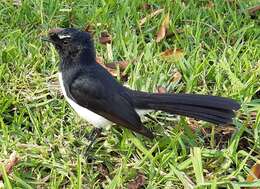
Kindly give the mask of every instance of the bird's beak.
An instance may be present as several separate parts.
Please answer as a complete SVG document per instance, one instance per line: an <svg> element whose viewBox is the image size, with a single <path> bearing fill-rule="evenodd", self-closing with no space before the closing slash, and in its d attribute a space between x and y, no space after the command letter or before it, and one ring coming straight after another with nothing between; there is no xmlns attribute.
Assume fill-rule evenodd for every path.
<svg viewBox="0 0 260 189"><path fill-rule="evenodd" d="M45 36L41 37L42 42L43 41L52 43L53 42L49 37Z"/></svg>

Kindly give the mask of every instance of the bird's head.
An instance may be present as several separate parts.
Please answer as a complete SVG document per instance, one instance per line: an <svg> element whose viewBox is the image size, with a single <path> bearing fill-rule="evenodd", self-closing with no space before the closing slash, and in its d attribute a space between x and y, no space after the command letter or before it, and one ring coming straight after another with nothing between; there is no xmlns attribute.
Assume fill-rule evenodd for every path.
<svg viewBox="0 0 260 189"><path fill-rule="evenodd" d="M72 28L64 28L66 29L58 28L54 28L56 29L51 29L48 34L48 38L47 41L51 42L54 46L55 48L58 52L62 59L63 58L75 58L81 56L83 53L87 56L94 56L95 54L94 46L92 40L91 36L89 33L80 31L76 29Z"/></svg>

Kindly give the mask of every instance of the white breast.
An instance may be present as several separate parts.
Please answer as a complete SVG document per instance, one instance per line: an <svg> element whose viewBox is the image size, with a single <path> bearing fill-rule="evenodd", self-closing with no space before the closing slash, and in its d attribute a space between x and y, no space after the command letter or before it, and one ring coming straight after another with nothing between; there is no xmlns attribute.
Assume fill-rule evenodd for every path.
<svg viewBox="0 0 260 189"><path fill-rule="evenodd" d="M71 106L77 113L81 117L87 121L94 126L100 128L105 128L109 127L112 123L108 120L101 116L91 111L86 108L79 105L69 98L66 93L63 82L62 75L61 73L58 73L59 77L60 87L61 85L62 92L65 98ZM142 116L147 113L151 112L151 110L142 110L136 109L137 113L141 116Z"/></svg>
<svg viewBox="0 0 260 189"><path fill-rule="evenodd" d="M99 128L103 128L107 127L112 124L111 123L110 121L95 113L91 111L86 108L79 105L69 98L66 93L63 83L62 75L61 73L57 73L59 74L59 80L62 91L63 94L65 98L71 106L79 115L81 117L87 121L94 126Z"/></svg>

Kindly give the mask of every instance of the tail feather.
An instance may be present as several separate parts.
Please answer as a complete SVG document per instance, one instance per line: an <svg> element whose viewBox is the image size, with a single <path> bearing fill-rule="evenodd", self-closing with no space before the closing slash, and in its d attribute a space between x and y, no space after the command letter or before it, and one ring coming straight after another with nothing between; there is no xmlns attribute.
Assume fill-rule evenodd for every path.
<svg viewBox="0 0 260 189"><path fill-rule="evenodd" d="M232 121L232 117L234 117L234 113L233 112L224 114L224 112L222 112L219 110L206 108L200 107L190 106L180 105L176 104L174 108L171 106L157 106L153 109L160 110L173 114L184 115L182 116L192 117L198 119L200 119L214 123L225 123L230 122Z"/></svg>
<svg viewBox="0 0 260 189"><path fill-rule="evenodd" d="M189 112L179 109L178 110L168 111L164 111L172 114L174 114L190 117L197 119L203 120L209 122L216 124L223 124L227 123L232 122L232 118L226 118L220 117L216 115L213 115L205 113Z"/></svg>
<svg viewBox="0 0 260 189"><path fill-rule="evenodd" d="M189 94L164 94L148 93L136 91L128 90L128 94L132 97L134 106L139 109L150 109L159 110L174 114L181 115L198 119L206 121L217 124L223 124L232 122L232 118L235 116L234 111L240 108L240 105L236 102L234 100L222 97L205 95Z"/></svg>

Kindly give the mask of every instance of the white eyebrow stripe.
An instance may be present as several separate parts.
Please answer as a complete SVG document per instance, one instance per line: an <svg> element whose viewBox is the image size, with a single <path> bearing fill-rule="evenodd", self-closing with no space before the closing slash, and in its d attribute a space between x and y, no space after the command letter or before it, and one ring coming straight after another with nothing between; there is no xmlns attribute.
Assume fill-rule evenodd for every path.
<svg viewBox="0 0 260 189"><path fill-rule="evenodd" d="M62 35L63 34L58 34L58 36L60 39L71 38L71 35L66 34Z"/></svg>

